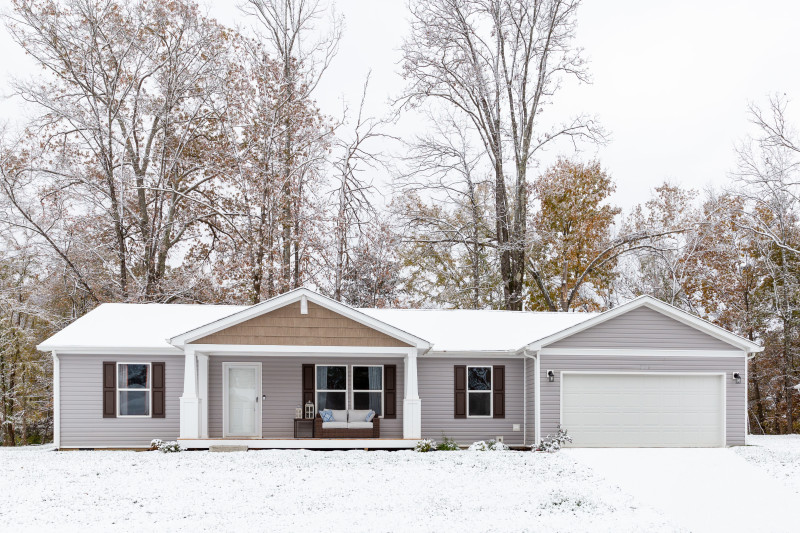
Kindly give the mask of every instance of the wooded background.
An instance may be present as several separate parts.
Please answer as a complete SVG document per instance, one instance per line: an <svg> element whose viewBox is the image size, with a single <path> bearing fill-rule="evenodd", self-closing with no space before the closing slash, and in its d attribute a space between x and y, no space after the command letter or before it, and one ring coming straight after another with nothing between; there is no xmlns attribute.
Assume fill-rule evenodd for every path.
<svg viewBox="0 0 800 533"><path fill-rule="evenodd" d="M0 139L0 421L3 445L44 442L52 438L52 361L35 344L103 302L220 303L253 304L299 286L309 286L350 305L563 311L604 310L647 293L766 346L750 363L748 415L751 433L797 433L798 370L800 215L800 137L788 118L789 98L778 94L746 110L757 132L731 150L732 170L723 189L692 190L666 182L628 213L613 204L614 178L600 161L583 158L577 146L607 142L607 133L594 117L583 114L554 125L541 119L567 79L589 82L584 52L573 44L579 4L576 0L412 0L401 68L406 82L380 118L364 113L370 78L365 77L363 97L334 117L317 108L315 90L337 52L343 21L321 0L247 0L241 9L254 28L243 33L207 18L193 1L127 2L120 0L15 0L5 17L6 29L41 69L36 75L13 83L31 118L21 130L5 128ZM391 135L391 124L411 112L421 118L415 137ZM538 166L540 152L566 139L569 150L547 169Z"/></svg>

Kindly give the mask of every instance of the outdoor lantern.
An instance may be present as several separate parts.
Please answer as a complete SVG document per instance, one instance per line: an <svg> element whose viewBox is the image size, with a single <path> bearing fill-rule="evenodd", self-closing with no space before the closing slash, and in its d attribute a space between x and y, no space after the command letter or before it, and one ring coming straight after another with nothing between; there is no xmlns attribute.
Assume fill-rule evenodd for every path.
<svg viewBox="0 0 800 533"><path fill-rule="evenodd" d="M305 418L308 419L313 419L315 414L315 410L313 402L309 400L305 405Z"/></svg>
<svg viewBox="0 0 800 533"><path fill-rule="evenodd" d="M741 383L741 376L739 372L734 372L733 375L733 379L737 385Z"/></svg>
<svg viewBox="0 0 800 533"><path fill-rule="evenodd" d="M304 418L303 417L303 409L302 407L298 405L296 408L295 414L295 418L298 419Z"/></svg>
<svg viewBox="0 0 800 533"><path fill-rule="evenodd" d="M553 371L552 370L548 370L547 373L548 381L550 382L554 382L555 380L555 375Z"/></svg>

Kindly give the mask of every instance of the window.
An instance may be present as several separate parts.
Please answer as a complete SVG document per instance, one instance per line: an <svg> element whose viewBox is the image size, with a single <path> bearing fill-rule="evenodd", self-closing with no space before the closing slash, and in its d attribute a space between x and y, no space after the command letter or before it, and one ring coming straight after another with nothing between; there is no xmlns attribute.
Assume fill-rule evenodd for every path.
<svg viewBox="0 0 800 533"><path fill-rule="evenodd" d="M492 367L467 367L467 417L492 417Z"/></svg>
<svg viewBox="0 0 800 533"><path fill-rule="evenodd" d="M372 409L378 416L382 416L383 412L383 366L352 366L352 399L353 409L361 410Z"/></svg>
<svg viewBox="0 0 800 533"><path fill-rule="evenodd" d="M347 366L338 366L316 365L316 405L317 411L328 409L342 410L347 409Z"/></svg>
<svg viewBox="0 0 800 533"><path fill-rule="evenodd" d="M151 416L151 363L117 363L117 373L118 417L147 417Z"/></svg>

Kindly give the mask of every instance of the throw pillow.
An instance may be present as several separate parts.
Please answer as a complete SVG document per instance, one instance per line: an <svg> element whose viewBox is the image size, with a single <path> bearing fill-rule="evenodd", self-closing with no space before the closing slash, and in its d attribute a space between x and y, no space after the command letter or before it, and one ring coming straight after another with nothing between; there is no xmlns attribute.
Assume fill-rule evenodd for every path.
<svg viewBox="0 0 800 533"><path fill-rule="evenodd" d="M330 422L334 421L333 413L330 409L326 409L321 411L320 410L320 415L323 421L326 422Z"/></svg>
<svg viewBox="0 0 800 533"><path fill-rule="evenodd" d="M370 410L367 415L366 418L366 422L371 422L375 416L376 414L374 410Z"/></svg>

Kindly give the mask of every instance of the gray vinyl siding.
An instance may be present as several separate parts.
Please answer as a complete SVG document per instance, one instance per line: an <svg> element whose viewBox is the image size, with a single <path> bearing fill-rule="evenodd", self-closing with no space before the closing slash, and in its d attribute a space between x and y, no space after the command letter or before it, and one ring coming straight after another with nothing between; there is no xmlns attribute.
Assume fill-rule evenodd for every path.
<svg viewBox="0 0 800 533"><path fill-rule="evenodd" d="M351 365L378 365L395 364L397 371L397 419L382 419L380 425L381 438L403 438L402 418L403 412L404 363L402 358L357 358L272 357L209 356L209 438L221 438L223 434L223 389L222 362L260 362L262 367L262 394L266 395L266 400L262 406L262 438L293 438L295 409L302 404L302 364L348 365L348 385L350 381Z"/></svg>
<svg viewBox="0 0 800 533"><path fill-rule="evenodd" d="M662 349L693 349L730 350L736 348L701 331L676 320L650 308L643 306L606 321L547 346L549 348L594 349L648 349L656 347Z"/></svg>
<svg viewBox="0 0 800 533"><path fill-rule="evenodd" d="M418 361L418 378L422 417L422 437L441 441L442 435L452 438L462 445L467 445L479 440L493 439L502 434L505 444L522 446L524 422L523 409L524 403L523 396L524 376L522 359L432 358L420 357ZM454 418L454 365L484 366L504 365L506 394L505 403L505 418ZM520 424L520 431L513 431L513 424Z"/></svg>
<svg viewBox="0 0 800 533"><path fill-rule="evenodd" d="M746 393L744 379L740 385L733 382L731 373L738 372L745 376L745 359L744 354L740 357L693 357L609 356L541 355L541 373L539 381L541 388L541 428L542 436L556 433L560 420L560 392L562 371L638 372L702 372L727 373L724 382L726 390L726 445L745 445L745 411ZM553 383L547 381L547 370L553 370L556 377Z"/></svg>
<svg viewBox="0 0 800 533"><path fill-rule="evenodd" d="M524 358L525 386L525 440L525 444L535 444L535 389L536 385L535 380L535 360L528 358Z"/></svg>
<svg viewBox="0 0 800 533"><path fill-rule="evenodd" d="M184 356L83 355L60 354L60 435L62 448L148 448L151 439L174 440L178 437L180 424L179 401L183 388ZM102 391L102 366L105 361L143 363L161 361L165 362L166 418L103 418Z"/></svg>

